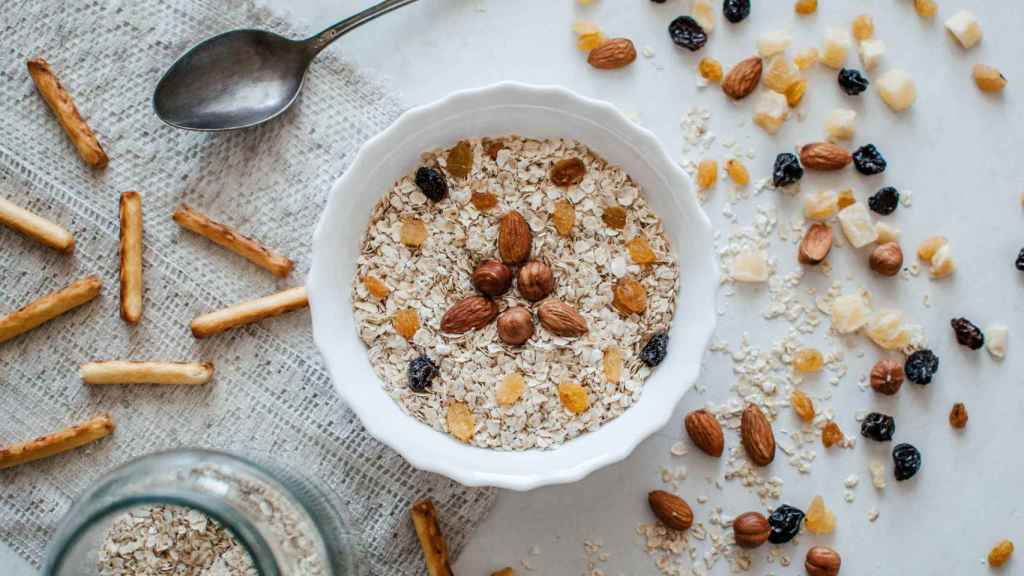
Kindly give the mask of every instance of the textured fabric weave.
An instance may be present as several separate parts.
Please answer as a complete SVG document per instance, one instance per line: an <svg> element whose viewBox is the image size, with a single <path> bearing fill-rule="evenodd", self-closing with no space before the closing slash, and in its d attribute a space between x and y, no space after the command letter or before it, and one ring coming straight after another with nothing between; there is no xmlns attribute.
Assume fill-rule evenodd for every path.
<svg viewBox="0 0 1024 576"><path fill-rule="evenodd" d="M308 266L311 232L329 191L362 142L394 120L401 108L393 96L337 58L337 47L321 54L311 69L304 92L288 114L262 127L228 134L200 134L163 126L151 111L151 92L164 68L191 45L207 36L237 27L260 27L297 37L308 33L238 1L170 0L163 2L114 1L8 0L0 24L0 195L67 227L78 241L74 256L62 255L0 227L0 314L89 274L101 275L105 288L99 299L0 346L0 443L20 442L109 410L119 428L113 436L87 448L0 473L0 538L33 564L40 565L50 535L76 495L109 468L144 453L181 446L207 447L266 457L305 473L339 495L364 540L366 559L372 574L420 574L423 562L406 512L415 498L434 497L452 547L456 552L493 503L494 491L469 489L439 477L414 470L395 453L370 437L336 396L312 341L308 311L296 312L198 342L190 336L189 322L198 314L303 282ZM76 374L81 362L111 358L214 361L215 381L204 387L115 386L85 387ZM84 166L36 92L24 65L34 55L46 57L111 156L108 169L94 173ZM145 310L141 325L130 328L118 316L118 197L124 190L138 190L143 197ZM180 230L169 216L183 202L258 239L298 262L290 278L278 281L267 272L193 234Z"/></svg>

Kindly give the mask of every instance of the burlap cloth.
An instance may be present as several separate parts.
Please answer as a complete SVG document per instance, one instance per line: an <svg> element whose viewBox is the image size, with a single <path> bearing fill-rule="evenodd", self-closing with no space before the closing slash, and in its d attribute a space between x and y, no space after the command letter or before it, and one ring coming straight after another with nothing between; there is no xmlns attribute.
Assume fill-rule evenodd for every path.
<svg viewBox="0 0 1024 576"><path fill-rule="evenodd" d="M58 429L108 410L118 425L115 435L91 447L0 473L0 538L31 563L40 565L50 535L76 495L109 468L145 453L175 447L206 447L266 456L309 475L340 495L363 539L372 574L421 574L423 566L407 513L411 501L429 495L437 502L452 549L456 552L493 503L493 491L467 489L443 478L414 470L394 452L372 439L336 396L312 340L308 311L301 311L198 342L189 334L189 321L198 314L303 282L308 266L312 231L333 182L343 173L361 143L394 120L402 106L380 86L343 62L338 45L320 55L311 70L303 94L288 114L262 127L228 134L191 133L163 126L151 110L150 96L161 72L184 50L205 37L237 27L267 28L296 37L310 34L238 0L115 1L7 0L0 11L0 195L68 227L78 241L74 256L61 255L0 226L0 314L91 273L105 281L101 298L0 347L0 443L16 442ZM109 358L213 361L217 367L214 383L201 387L85 387L76 373L81 362ZM37 94L24 65L33 55L47 58L111 156L108 169L94 173L85 167ZM118 316L118 196L124 190L138 190L143 196L145 307L142 324L129 328ZM290 278L278 282L267 272L193 234L178 229L169 216L182 201L253 236L298 262Z"/></svg>

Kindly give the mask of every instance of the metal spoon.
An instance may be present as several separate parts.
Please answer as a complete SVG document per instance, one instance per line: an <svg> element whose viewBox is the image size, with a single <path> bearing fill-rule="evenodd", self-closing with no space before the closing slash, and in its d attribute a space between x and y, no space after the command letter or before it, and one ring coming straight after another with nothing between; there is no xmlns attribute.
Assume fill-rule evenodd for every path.
<svg viewBox="0 0 1024 576"><path fill-rule="evenodd" d="M166 72L157 85L153 98L154 109L159 118L173 127L203 131L222 131L251 127L276 117L290 107L301 90L307 68L318 53L342 35L367 22L417 0L386 0L324 30L308 39L295 41L267 31L247 29L231 31L208 39L196 45L177 60Z"/></svg>

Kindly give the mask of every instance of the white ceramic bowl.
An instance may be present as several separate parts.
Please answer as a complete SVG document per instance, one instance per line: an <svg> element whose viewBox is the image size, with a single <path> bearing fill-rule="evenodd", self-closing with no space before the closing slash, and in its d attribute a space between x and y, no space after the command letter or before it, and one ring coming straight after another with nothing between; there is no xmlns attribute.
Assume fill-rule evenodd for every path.
<svg viewBox="0 0 1024 576"><path fill-rule="evenodd" d="M715 296L718 280L710 222L696 201L690 179L664 151L655 136L606 103L582 97L563 88L532 86L509 82L455 93L440 101L408 111L387 129L364 144L350 168L334 186L314 235L308 287L314 337L330 371L336 389L371 434L398 452L416 468L439 473L469 486L494 486L518 490L576 481L595 470L625 458L643 440L668 422L675 406L698 377L702 356L716 323ZM553 450L503 451L478 448L463 444L405 414L383 389L368 360L364 345L358 337L351 305L351 287L361 241L372 208L393 183L416 168L422 151L452 145L461 139L514 134L537 138L571 138L582 142L612 163L622 166L640 187L663 222L679 260L681 283L667 357L646 381L640 400L618 418Z"/></svg>

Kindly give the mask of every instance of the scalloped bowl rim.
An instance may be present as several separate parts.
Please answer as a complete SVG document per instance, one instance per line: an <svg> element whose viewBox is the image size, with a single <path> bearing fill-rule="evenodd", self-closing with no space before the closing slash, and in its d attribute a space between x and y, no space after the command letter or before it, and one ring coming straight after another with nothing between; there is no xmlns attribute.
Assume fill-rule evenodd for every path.
<svg viewBox="0 0 1024 576"><path fill-rule="evenodd" d="M696 201L689 177L668 155L652 132L634 123L609 103L581 96L563 87L504 82L480 88L458 91L438 101L408 110L387 128L364 143L349 168L334 186L313 235L311 268L307 281L314 337L338 393L372 436L395 450L414 467L446 476L468 486L492 486L518 490L578 481L596 470L624 459L645 439L668 423L678 403L698 378L702 359L716 324L715 300L718 278L710 221ZM360 244L372 207L386 190L388 183L375 190L361 187L407 146L410 141L434 131L454 129L444 122L456 122L468 112L482 122L502 122L488 115L499 109L514 114L552 114L591 130L603 130L649 165L650 173L641 178L627 169L634 181L654 178L667 197L658 201L678 211L689 227L684 235L671 238L680 266L680 291L670 333L670 355L674 372L669 374L664 363L647 378L641 397L620 416L557 447L545 450L503 451L464 445L405 414L384 390L371 366L353 323L351 303L351 280L355 267L354 259L338 258L339 234L356 235ZM702 248L684 264L678 240L683 236ZM502 131L529 137L550 129L524 127ZM369 203L356 207L345 192L354 190ZM339 231L346 218L362 224L358 231ZM589 142L582 141L612 163L622 165ZM415 167L403 166L407 171L389 174L389 181L396 181ZM650 204L655 205L651 186L641 185ZM671 379L676 385L652 386L655 381ZM496 134L463 133L461 137L500 136ZM353 338L363 350L354 360ZM684 297L688 315L679 320ZM434 140L430 148L454 144ZM427 147L403 152L417 156ZM685 269L701 272L691 277L683 275ZM689 346L676 345L680 333ZM663 208L656 211L668 228Z"/></svg>

